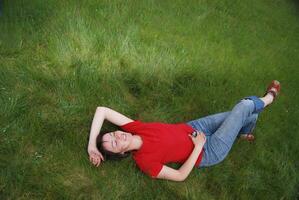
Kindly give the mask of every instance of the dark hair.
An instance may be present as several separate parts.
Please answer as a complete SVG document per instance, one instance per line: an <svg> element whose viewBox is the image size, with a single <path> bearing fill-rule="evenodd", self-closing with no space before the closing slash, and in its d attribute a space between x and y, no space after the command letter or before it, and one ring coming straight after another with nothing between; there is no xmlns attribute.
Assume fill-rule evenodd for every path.
<svg viewBox="0 0 299 200"><path fill-rule="evenodd" d="M103 147L103 135L106 135L104 134L99 134L97 138L97 147L102 154L105 160L111 160L118 161L129 156L130 154L130 152L126 152L123 154L119 153L115 153L107 150Z"/></svg>

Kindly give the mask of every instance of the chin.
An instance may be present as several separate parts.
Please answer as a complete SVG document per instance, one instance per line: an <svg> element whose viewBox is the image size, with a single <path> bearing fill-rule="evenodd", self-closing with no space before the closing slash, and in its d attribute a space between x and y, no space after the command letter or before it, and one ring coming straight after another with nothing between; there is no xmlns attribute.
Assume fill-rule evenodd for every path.
<svg viewBox="0 0 299 200"><path fill-rule="evenodd" d="M127 139L131 139L133 135L130 133L126 133Z"/></svg>
<svg viewBox="0 0 299 200"><path fill-rule="evenodd" d="M133 135L129 134L127 136L127 141L129 144L132 140L132 136Z"/></svg>
<svg viewBox="0 0 299 200"><path fill-rule="evenodd" d="M126 143L127 141L127 146L129 146L132 141L132 136L133 138L132 134L127 134L127 139Z"/></svg>

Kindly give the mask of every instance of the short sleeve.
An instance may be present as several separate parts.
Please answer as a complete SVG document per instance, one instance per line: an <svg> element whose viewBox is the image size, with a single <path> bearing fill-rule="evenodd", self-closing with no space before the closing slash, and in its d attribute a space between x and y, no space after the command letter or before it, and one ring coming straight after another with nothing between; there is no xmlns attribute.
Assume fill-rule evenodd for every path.
<svg viewBox="0 0 299 200"><path fill-rule="evenodd" d="M121 129L125 131L130 131L128 132L132 131L136 131L137 128L138 130L139 126L140 128L141 122L137 120L130 122L119 127L121 128Z"/></svg>
<svg viewBox="0 0 299 200"><path fill-rule="evenodd" d="M152 165L148 170L147 174L153 178L156 178L162 169L163 165L160 163L153 163Z"/></svg>
<svg viewBox="0 0 299 200"><path fill-rule="evenodd" d="M140 162L136 161L136 163L141 170L142 171L146 174L148 175L152 178L156 178L162 169L163 165L163 164L157 161L144 161Z"/></svg>

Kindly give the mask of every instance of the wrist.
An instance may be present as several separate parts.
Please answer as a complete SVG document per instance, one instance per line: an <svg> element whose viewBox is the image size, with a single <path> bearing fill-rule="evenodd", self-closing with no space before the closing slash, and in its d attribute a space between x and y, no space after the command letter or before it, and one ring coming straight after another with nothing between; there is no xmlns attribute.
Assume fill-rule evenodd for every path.
<svg viewBox="0 0 299 200"><path fill-rule="evenodd" d="M203 144L198 144L194 146L194 149L199 150L201 150L203 148Z"/></svg>
<svg viewBox="0 0 299 200"><path fill-rule="evenodd" d="M96 144L93 142L89 142L88 144L88 148L92 147L96 147Z"/></svg>

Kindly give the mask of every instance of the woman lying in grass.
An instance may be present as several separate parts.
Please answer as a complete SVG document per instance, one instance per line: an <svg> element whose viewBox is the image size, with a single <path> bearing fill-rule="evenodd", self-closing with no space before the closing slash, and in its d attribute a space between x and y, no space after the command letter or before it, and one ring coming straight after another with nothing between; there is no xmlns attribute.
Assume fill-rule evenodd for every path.
<svg viewBox="0 0 299 200"><path fill-rule="evenodd" d="M98 167L103 159L104 162L104 156L117 157L124 157L128 152L132 152L133 158L140 169L145 173L154 178L166 179L176 181L182 181L186 179L194 166L198 168L212 166L222 161L226 157L238 135L250 141L254 139L252 132L255 126L259 113L267 106L273 102L280 90L280 83L277 81L272 81L268 87L265 95L260 98L253 96L247 97L241 100L231 111L212 115L191 121L187 123L173 124L157 123L146 123L139 121L135 121L111 109L104 107L98 107L94 116L91 128L88 147L89 158L91 163ZM125 131L116 131L104 134L99 140L97 139L103 123L105 119L118 126ZM178 169L174 169L164 165L171 162L182 163L182 166ZM97 142L100 142L100 152L97 148Z"/></svg>

